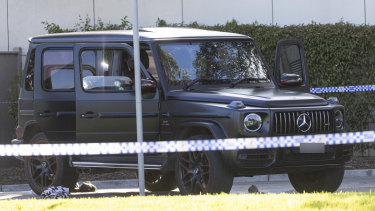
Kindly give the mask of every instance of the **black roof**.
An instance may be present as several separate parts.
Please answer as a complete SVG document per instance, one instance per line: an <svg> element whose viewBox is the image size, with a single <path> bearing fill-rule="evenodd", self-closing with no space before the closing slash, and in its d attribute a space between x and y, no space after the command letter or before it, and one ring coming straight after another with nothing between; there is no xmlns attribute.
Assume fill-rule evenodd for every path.
<svg viewBox="0 0 375 211"><path fill-rule="evenodd" d="M156 28L141 28L139 31L140 41L160 40L199 39L215 39L236 38L241 39L250 37L244 35L232 33L188 28L154 27ZM63 33L53 34L49 34L32 37L28 40L32 43L57 43L84 42L116 42L131 41L133 38L133 30L119 30L117 31L104 31L82 32Z"/></svg>

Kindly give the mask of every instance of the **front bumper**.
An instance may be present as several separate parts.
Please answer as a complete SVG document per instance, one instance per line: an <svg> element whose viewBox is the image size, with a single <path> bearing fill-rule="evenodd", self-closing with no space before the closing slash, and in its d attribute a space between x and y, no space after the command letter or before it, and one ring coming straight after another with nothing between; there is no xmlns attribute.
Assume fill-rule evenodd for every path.
<svg viewBox="0 0 375 211"><path fill-rule="evenodd" d="M344 164L352 159L353 151L353 145L336 145L334 146L325 146L325 153L300 153L298 148L261 149L253 150L222 151L223 158L226 163L237 176L249 176L269 174L289 173L295 171L299 171L302 169L305 171L326 168L342 167Z"/></svg>

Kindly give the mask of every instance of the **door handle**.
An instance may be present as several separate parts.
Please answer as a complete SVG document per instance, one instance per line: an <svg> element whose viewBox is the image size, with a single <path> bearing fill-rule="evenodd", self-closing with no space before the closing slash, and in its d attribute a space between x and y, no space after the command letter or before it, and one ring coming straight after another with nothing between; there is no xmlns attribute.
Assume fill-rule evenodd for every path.
<svg viewBox="0 0 375 211"><path fill-rule="evenodd" d="M45 112L41 113L39 113L39 116L43 118L50 117L55 115L55 113Z"/></svg>
<svg viewBox="0 0 375 211"><path fill-rule="evenodd" d="M93 112L88 112L84 114L81 114L81 118L94 118L98 117L98 114L92 113Z"/></svg>

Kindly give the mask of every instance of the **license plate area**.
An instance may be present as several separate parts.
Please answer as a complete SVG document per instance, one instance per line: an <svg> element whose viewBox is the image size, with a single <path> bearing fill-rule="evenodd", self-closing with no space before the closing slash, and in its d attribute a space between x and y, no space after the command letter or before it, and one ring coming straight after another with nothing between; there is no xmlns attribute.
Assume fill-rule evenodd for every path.
<svg viewBox="0 0 375 211"><path fill-rule="evenodd" d="M300 146L300 153L325 153L325 147L324 143L301 143Z"/></svg>

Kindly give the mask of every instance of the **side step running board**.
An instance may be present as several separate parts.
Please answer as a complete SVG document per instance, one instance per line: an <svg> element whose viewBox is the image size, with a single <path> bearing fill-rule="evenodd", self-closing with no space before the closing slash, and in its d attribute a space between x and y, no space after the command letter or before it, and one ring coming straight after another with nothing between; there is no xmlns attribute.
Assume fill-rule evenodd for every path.
<svg viewBox="0 0 375 211"><path fill-rule="evenodd" d="M138 164L131 164L113 163L109 163L91 162L86 162L76 161L72 161L72 167L76 167L95 168L114 168L133 169L138 169ZM151 170L160 170L162 166L163 165L155 165L145 164L144 167L144 169Z"/></svg>

